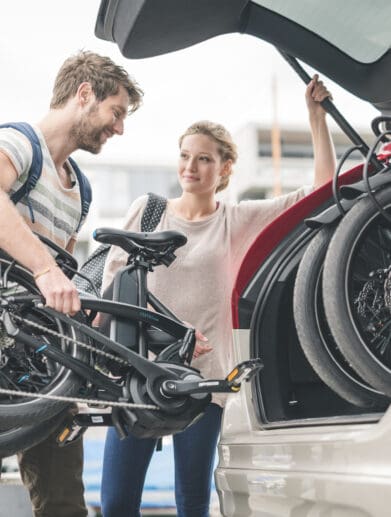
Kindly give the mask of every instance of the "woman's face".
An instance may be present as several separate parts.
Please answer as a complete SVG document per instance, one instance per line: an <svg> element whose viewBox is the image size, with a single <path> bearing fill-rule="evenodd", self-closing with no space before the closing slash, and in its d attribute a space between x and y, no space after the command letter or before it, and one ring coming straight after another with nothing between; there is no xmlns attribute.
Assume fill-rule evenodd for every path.
<svg viewBox="0 0 391 517"><path fill-rule="evenodd" d="M218 151L218 146L216 142L208 136L200 134L186 136L182 141L178 166L178 171L179 181L183 191L196 194L201 194L214 193L220 182L222 176L227 173L227 162L223 162Z"/></svg>

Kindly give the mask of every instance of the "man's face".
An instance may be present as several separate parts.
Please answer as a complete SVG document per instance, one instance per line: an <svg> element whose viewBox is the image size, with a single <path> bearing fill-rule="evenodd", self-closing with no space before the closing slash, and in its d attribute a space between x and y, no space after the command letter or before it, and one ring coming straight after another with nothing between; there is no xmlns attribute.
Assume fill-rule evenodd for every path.
<svg viewBox="0 0 391 517"><path fill-rule="evenodd" d="M123 135L124 124L124 120L127 115L129 106L129 96L124 88L120 86L118 93L108 97L104 100L100 102L94 99L82 115L78 123L75 123L71 131L71 135L75 138L76 142L78 148L96 154L100 152L103 145L107 140L115 134Z"/></svg>

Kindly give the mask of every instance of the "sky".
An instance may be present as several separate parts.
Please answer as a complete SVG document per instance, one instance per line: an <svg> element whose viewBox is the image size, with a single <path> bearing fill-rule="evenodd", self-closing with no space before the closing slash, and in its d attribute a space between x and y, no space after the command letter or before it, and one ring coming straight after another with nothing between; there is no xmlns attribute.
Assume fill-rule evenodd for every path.
<svg viewBox="0 0 391 517"><path fill-rule="evenodd" d="M304 84L272 46L251 36L237 34L220 36L186 49L165 55L141 60L130 60L123 57L115 43L100 40L94 36L94 28L100 0L10 0L2 2L0 41L0 121L22 120L36 123L47 112L55 76L64 60L81 49L88 49L109 56L117 63L123 66L145 91L143 106L126 121L125 135L110 139L99 156L92 157L80 152L77 159L109 162L150 163L171 163L178 157L177 141L180 134L195 120L208 119L224 124L233 135L249 122L256 122L266 127L270 125L273 117L272 104L272 83L274 77L277 84L277 116L281 126L307 127L307 116L304 98ZM356 129L368 130L372 118L379 114L373 107L323 78L331 91L336 105ZM313 71L307 66L307 71L312 75Z"/></svg>

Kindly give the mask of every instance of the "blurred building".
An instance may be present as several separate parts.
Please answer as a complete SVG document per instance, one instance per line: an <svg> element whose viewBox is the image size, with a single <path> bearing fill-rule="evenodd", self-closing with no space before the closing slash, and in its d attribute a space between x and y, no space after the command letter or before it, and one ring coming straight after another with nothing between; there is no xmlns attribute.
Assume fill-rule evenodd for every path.
<svg viewBox="0 0 391 517"><path fill-rule="evenodd" d="M132 201L149 191L168 197L176 197L179 193L175 162L171 166L101 163L93 164L79 160L79 164L89 177L93 188L93 202L89 217L82 230L76 250L76 256L80 264L97 245L92 236L94 229L98 227L122 227L123 220ZM272 146L270 128L263 128L255 124L248 124L233 136L238 146L239 160L235 166L229 189L221 194L222 198L232 201L268 197L273 195L277 178ZM281 156L279 173L282 192L288 192L306 184L311 185L313 176L313 154L310 131L305 129L281 128L280 133L280 146ZM334 132L333 137L338 157L352 144L342 132ZM363 160L357 151L346 164L343 171ZM364 140L371 142L374 135L363 135Z"/></svg>
<svg viewBox="0 0 391 517"><path fill-rule="evenodd" d="M270 128L263 128L256 124L248 124L235 134L235 140L238 146L239 157L231 183L230 199L234 200L248 198L272 197L275 185L280 182L282 192L288 192L306 184L311 185L313 176L313 151L310 131L306 129L280 128L280 150L281 158L279 170L276 170L276 162L273 158L272 140ZM344 133L333 131L332 135L338 159L352 144ZM342 172L362 161L362 157L356 150L344 166ZM361 135L366 142L371 143L375 137L371 134L365 134Z"/></svg>

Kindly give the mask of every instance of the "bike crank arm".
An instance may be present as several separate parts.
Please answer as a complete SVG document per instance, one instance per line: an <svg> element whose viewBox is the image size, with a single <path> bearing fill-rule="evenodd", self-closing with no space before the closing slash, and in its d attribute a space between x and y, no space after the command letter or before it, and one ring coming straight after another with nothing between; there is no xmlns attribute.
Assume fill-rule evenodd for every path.
<svg viewBox="0 0 391 517"><path fill-rule="evenodd" d="M263 368L263 364L260 359L250 359L239 364L229 373L225 379L216 379L195 381L183 379L184 380L167 380L162 383L161 389L163 394L170 397L189 395L200 393L230 392L239 392L242 382L250 380L257 372Z"/></svg>
<svg viewBox="0 0 391 517"><path fill-rule="evenodd" d="M22 331L15 326L8 311L4 311L1 318L5 329L8 334L29 347L37 351L38 350L44 355L72 371L81 377L90 381L96 386L102 388L112 395L117 399L122 396L122 389L106 377L94 369L55 347L47 343L43 345L41 341Z"/></svg>

